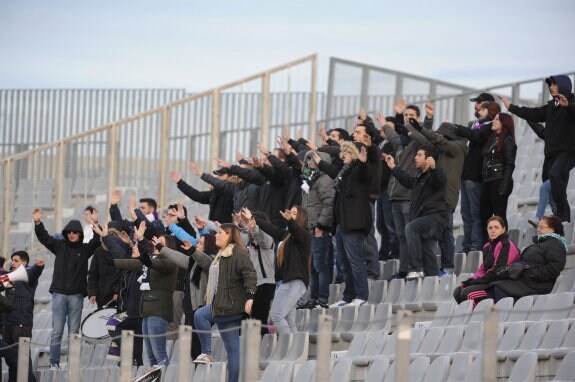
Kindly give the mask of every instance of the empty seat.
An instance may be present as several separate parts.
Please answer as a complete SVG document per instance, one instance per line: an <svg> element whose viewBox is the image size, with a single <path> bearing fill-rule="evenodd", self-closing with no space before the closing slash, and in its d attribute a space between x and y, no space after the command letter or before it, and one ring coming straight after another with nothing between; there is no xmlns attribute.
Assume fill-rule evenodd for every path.
<svg viewBox="0 0 575 382"><path fill-rule="evenodd" d="M293 340L286 356L281 360L288 361L299 363L303 362L308 358L309 338L309 332L297 332L293 334Z"/></svg>
<svg viewBox="0 0 575 382"><path fill-rule="evenodd" d="M390 259L385 262L383 274L381 275L381 279L388 280L390 280L399 270L399 260L397 259Z"/></svg>
<svg viewBox="0 0 575 382"><path fill-rule="evenodd" d="M439 281L438 291L436 297L434 301L422 301L422 308L427 311L433 311L437 310L438 306L441 302L454 301L453 296L453 292L455 288L456 282L456 276L452 274L447 276L441 277Z"/></svg>
<svg viewBox="0 0 575 382"><path fill-rule="evenodd" d="M531 309L533 305L534 298L531 294L530 296L525 296L519 299L514 305L507 318L506 322L506 326L513 322L524 321L526 320L527 316Z"/></svg>
<svg viewBox="0 0 575 382"><path fill-rule="evenodd" d="M425 335L420 344L418 349L410 352L410 357L413 359L422 356L426 356L429 354L435 353L444 335L445 331L444 327L431 327L426 331Z"/></svg>
<svg viewBox="0 0 575 382"><path fill-rule="evenodd" d="M380 357L375 360L371 365L366 373L365 382L381 382L388 371L390 366L390 360L386 357Z"/></svg>
<svg viewBox="0 0 575 382"><path fill-rule="evenodd" d="M507 319L513 307L514 300L513 297L505 297L497 302L493 308L497 311L498 315L499 322L505 322Z"/></svg>
<svg viewBox="0 0 575 382"><path fill-rule="evenodd" d="M420 278L410 280L406 281L403 293L397 302L392 304L392 311L395 312L401 309L405 309L407 303L414 303L418 302L421 291L422 283L422 279Z"/></svg>
<svg viewBox="0 0 575 382"><path fill-rule="evenodd" d="M463 302L456 306L451 320L448 325L452 326L465 325L469 320L471 316L473 309L473 302L470 300L468 300Z"/></svg>
<svg viewBox="0 0 575 382"><path fill-rule="evenodd" d="M464 272L465 273L475 273L483 261L483 252L481 251L470 251L467 255L466 262L466 266Z"/></svg>
<svg viewBox="0 0 575 382"><path fill-rule="evenodd" d="M330 284L329 287L329 291L328 304L330 305L340 300L341 300L343 290L342 286L345 284Z"/></svg>
<svg viewBox="0 0 575 382"><path fill-rule="evenodd" d="M451 361L449 357L445 356L440 356L433 361L429 366L426 371L424 377L422 381L427 382L444 381L447 379L450 369L450 365Z"/></svg>
<svg viewBox="0 0 575 382"><path fill-rule="evenodd" d="M575 381L575 351L572 351L566 354L558 368L555 377L552 382Z"/></svg>
<svg viewBox="0 0 575 382"><path fill-rule="evenodd" d="M499 361L504 361L508 353L518 348L525 333L526 325L524 321L518 321L510 324L505 331L504 334L499 343L496 354Z"/></svg>
<svg viewBox="0 0 575 382"><path fill-rule="evenodd" d="M337 326L332 333L332 341L337 342L341 339L341 333L345 332L349 332L355 321L356 320L358 311L357 306L345 306L342 308L341 318Z"/></svg>
<svg viewBox="0 0 575 382"><path fill-rule="evenodd" d="M575 324L571 324L571 325L560 347L553 350L552 353L553 358L558 359L562 359L570 352L575 348Z"/></svg>
<svg viewBox="0 0 575 382"><path fill-rule="evenodd" d="M296 312L296 325L297 331L304 331L308 329L308 324L310 320L310 310L308 309L297 309Z"/></svg>
<svg viewBox="0 0 575 382"><path fill-rule="evenodd" d="M454 274L457 276L464 272L466 261L466 254L461 252L457 252L455 253L454 254Z"/></svg>
<svg viewBox="0 0 575 382"><path fill-rule="evenodd" d="M340 359L335 361L335 365L331 371L330 376L330 382L347 382L351 380L352 363L350 359Z"/></svg>
<svg viewBox="0 0 575 382"><path fill-rule="evenodd" d="M469 353L456 353L453 358L452 364L449 370L449 373L447 377L446 382L459 382L464 380L467 374L472 363L473 359L472 355Z"/></svg>
<svg viewBox="0 0 575 382"><path fill-rule="evenodd" d="M559 320L553 322L550 324L540 345L537 349L532 349L538 354L538 359L543 360L549 359L551 355L554 350L560 347L567 334L569 327L569 320Z"/></svg>
<svg viewBox="0 0 575 382"><path fill-rule="evenodd" d="M389 284L387 294L384 302L392 304L397 304L400 300L403 294L405 286L405 279L393 279Z"/></svg>
<svg viewBox="0 0 575 382"><path fill-rule="evenodd" d="M508 382L532 382L535 380L537 363L537 354L534 352L524 352L517 360L513 368L509 377Z"/></svg>
<svg viewBox="0 0 575 382"><path fill-rule="evenodd" d="M388 341L389 336L387 331L383 330L367 334L363 337L356 335L345 357L351 358L353 363L358 366L367 366L376 359L381 357L381 355ZM358 354L358 349L361 348L361 353ZM355 340L359 341L354 346Z"/></svg>
<svg viewBox="0 0 575 382"><path fill-rule="evenodd" d="M299 367L294 373L294 381L303 382L315 382L315 376L316 364L315 360L308 360Z"/></svg>
<svg viewBox="0 0 575 382"><path fill-rule="evenodd" d="M369 326L374 316L374 310L375 306L371 304L366 304L359 307L357 319L354 321L352 326L348 332L344 332L340 334L341 339L345 341L350 341L354 338L354 334L360 332L365 332Z"/></svg>
<svg viewBox="0 0 575 382"><path fill-rule="evenodd" d="M456 304L453 300L448 302L443 302L439 304L431 323L430 326L434 327L435 326L447 326L454 312Z"/></svg>
<svg viewBox="0 0 575 382"><path fill-rule="evenodd" d="M387 289L387 280L375 280L371 285L368 298L368 303L376 305L380 303L384 300Z"/></svg>
<svg viewBox="0 0 575 382"><path fill-rule="evenodd" d="M434 359L443 355L448 355L457 351L461 346L464 330L464 326L454 326L450 327L447 327L437 349L435 353L428 355Z"/></svg>
<svg viewBox="0 0 575 382"><path fill-rule="evenodd" d="M391 326L392 313L392 309L390 304L384 303L380 303L375 307L375 311L374 316L370 323L369 327L367 329L368 332L373 332L382 330L389 331Z"/></svg>
<svg viewBox="0 0 575 382"><path fill-rule="evenodd" d="M473 311L471 316L469 320L469 322L483 322L487 317L485 312L490 311L494 304L492 299L485 299L481 301L477 304L477 305Z"/></svg>
<svg viewBox="0 0 575 382"><path fill-rule="evenodd" d="M524 353L533 349L537 349L543 340L544 335L547 331L547 322L534 322L527 330L517 349L511 351L506 355L510 360L515 361Z"/></svg>
<svg viewBox="0 0 575 382"><path fill-rule="evenodd" d="M270 358L274 351L277 343L277 338L276 334L272 333L268 333L263 336L260 345L259 358L259 362L261 362L270 359Z"/></svg>
<svg viewBox="0 0 575 382"><path fill-rule="evenodd" d="M227 371L227 362L213 362L211 366L209 377L206 381L209 382L224 382L226 381Z"/></svg>
<svg viewBox="0 0 575 382"><path fill-rule="evenodd" d="M270 361L280 361L284 359L287 355L293 340L292 334L290 333L279 334L278 338L277 343L274 349L269 358L260 360L259 365L260 369L264 369Z"/></svg>
<svg viewBox="0 0 575 382"><path fill-rule="evenodd" d="M430 364L430 359L427 357L418 357L411 362L409 367L408 378L410 382L420 382L425 374L426 371ZM383 380L385 382L395 382L396 378L396 364L390 366Z"/></svg>
<svg viewBox="0 0 575 382"><path fill-rule="evenodd" d="M417 311L423 310L422 303L427 301L430 302L435 300L438 291L439 283L439 276L428 276L423 279L421 290L419 299L410 302L406 302L405 309L416 312Z"/></svg>

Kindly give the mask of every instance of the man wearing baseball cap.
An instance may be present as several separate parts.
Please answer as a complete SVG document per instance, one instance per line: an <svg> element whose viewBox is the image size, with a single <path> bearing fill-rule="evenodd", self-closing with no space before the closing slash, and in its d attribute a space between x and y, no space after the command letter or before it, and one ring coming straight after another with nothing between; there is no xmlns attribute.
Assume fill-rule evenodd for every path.
<svg viewBox="0 0 575 382"><path fill-rule="evenodd" d="M508 110L520 118L533 122L547 123L542 133L545 143L544 153L545 157L543 165L542 178L543 182L550 180L552 196L556 204L556 209L552 212L563 221L570 221L570 206L567 199L566 191L569 179L570 170L575 167L575 98L572 92L572 81L567 75L555 75L545 79L552 99L542 106L533 108L514 105L504 97L499 97Z"/></svg>

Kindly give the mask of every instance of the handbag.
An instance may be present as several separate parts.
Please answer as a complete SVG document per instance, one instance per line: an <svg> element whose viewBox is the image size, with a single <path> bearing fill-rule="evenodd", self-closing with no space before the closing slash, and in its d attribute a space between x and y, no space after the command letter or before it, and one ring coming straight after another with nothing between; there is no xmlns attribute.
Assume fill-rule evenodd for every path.
<svg viewBox="0 0 575 382"><path fill-rule="evenodd" d="M497 273L498 276L502 277L506 277L512 280L517 280L520 276L523 271L528 266L524 263L519 261L520 262L515 262L507 266Z"/></svg>

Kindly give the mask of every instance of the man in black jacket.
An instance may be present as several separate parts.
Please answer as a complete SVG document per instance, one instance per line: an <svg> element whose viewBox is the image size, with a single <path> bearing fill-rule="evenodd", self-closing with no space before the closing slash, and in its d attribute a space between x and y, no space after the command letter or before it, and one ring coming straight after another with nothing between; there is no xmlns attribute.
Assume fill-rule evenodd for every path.
<svg viewBox="0 0 575 382"><path fill-rule="evenodd" d="M29 259L28 253L24 251L16 251L11 256L12 263L11 268L12 272L21 266L25 267L28 277L28 281L15 281L12 288L7 288L5 293L7 299L12 303L12 309L8 312L4 314L4 323L3 338L9 344L17 343L20 337L32 337L33 318L34 306L34 296L38 281L44 269L44 259L37 258L35 265L28 267Z"/></svg>
<svg viewBox="0 0 575 382"><path fill-rule="evenodd" d="M566 191L569 179L570 170L575 167L575 98L572 92L572 84L570 78L564 75L550 76L545 80L549 88L549 92L553 99L543 106L533 108L521 107L512 104L504 97L500 97L501 101L510 112L523 119L534 122L546 122L543 132L545 144L544 152L545 156L542 174L542 181L550 180L552 196L556 204L556 211L552 212L563 221L570 221L570 208L567 198Z"/></svg>
<svg viewBox="0 0 575 382"><path fill-rule="evenodd" d="M410 222L406 225L405 234L407 239L409 260L409 270L406 279L438 275L438 269L436 257L434 251L435 245L448 221L448 208L444 197L447 180L444 172L436 166L436 160L439 155L438 150L432 146L424 146L417 150L415 163L419 173L415 176L410 176L404 171L396 167L394 157L386 155L386 162L392 171L393 176L405 187L412 190L410 202Z"/></svg>
<svg viewBox="0 0 575 382"><path fill-rule="evenodd" d="M61 344L64 326L68 321L68 334L79 333L80 328L83 300L87 293L87 282L88 260L100 245L100 236L96 234L89 243L83 245L83 228L79 220L71 220L62 231L63 239L56 239L47 232L41 220L43 215L41 209L34 209L32 216L35 226L35 232L38 239L46 248L56 256L52 281L49 291L52 295L52 332L50 350L50 367L59 368ZM98 217L97 213L92 213L92 221L97 224Z"/></svg>

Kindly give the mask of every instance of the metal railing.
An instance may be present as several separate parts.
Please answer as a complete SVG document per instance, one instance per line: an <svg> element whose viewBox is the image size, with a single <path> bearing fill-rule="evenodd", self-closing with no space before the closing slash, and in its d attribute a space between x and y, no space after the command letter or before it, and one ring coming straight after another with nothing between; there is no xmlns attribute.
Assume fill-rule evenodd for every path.
<svg viewBox="0 0 575 382"><path fill-rule="evenodd" d="M311 55L226 85L184 98L150 110L133 115L75 135L0 159L0 175L3 181L1 211L2 218L2 254L7 257L11 228L17 232L21 226L23 233L30 231L29 223L33 206L41 206L53 212L52 231L61 229L63 216L70 215L69 208L75 208L76 219L87 202L100 203L105 206L113 189L118 186L135 188L140 195L147 194L157 199L159 205L164 205L168 199L169 170L179 171L189 178L188 162L193 161L200 162L205 169L214 167L213 158L220 157L231 159L236 150L253 154L258 141L271 147L282 125L290 125L291 129L302 128L306 136L314 135L317 110L316 89L317 56ZM83 205L73 205L74 196L80 196Z"/></svg>

